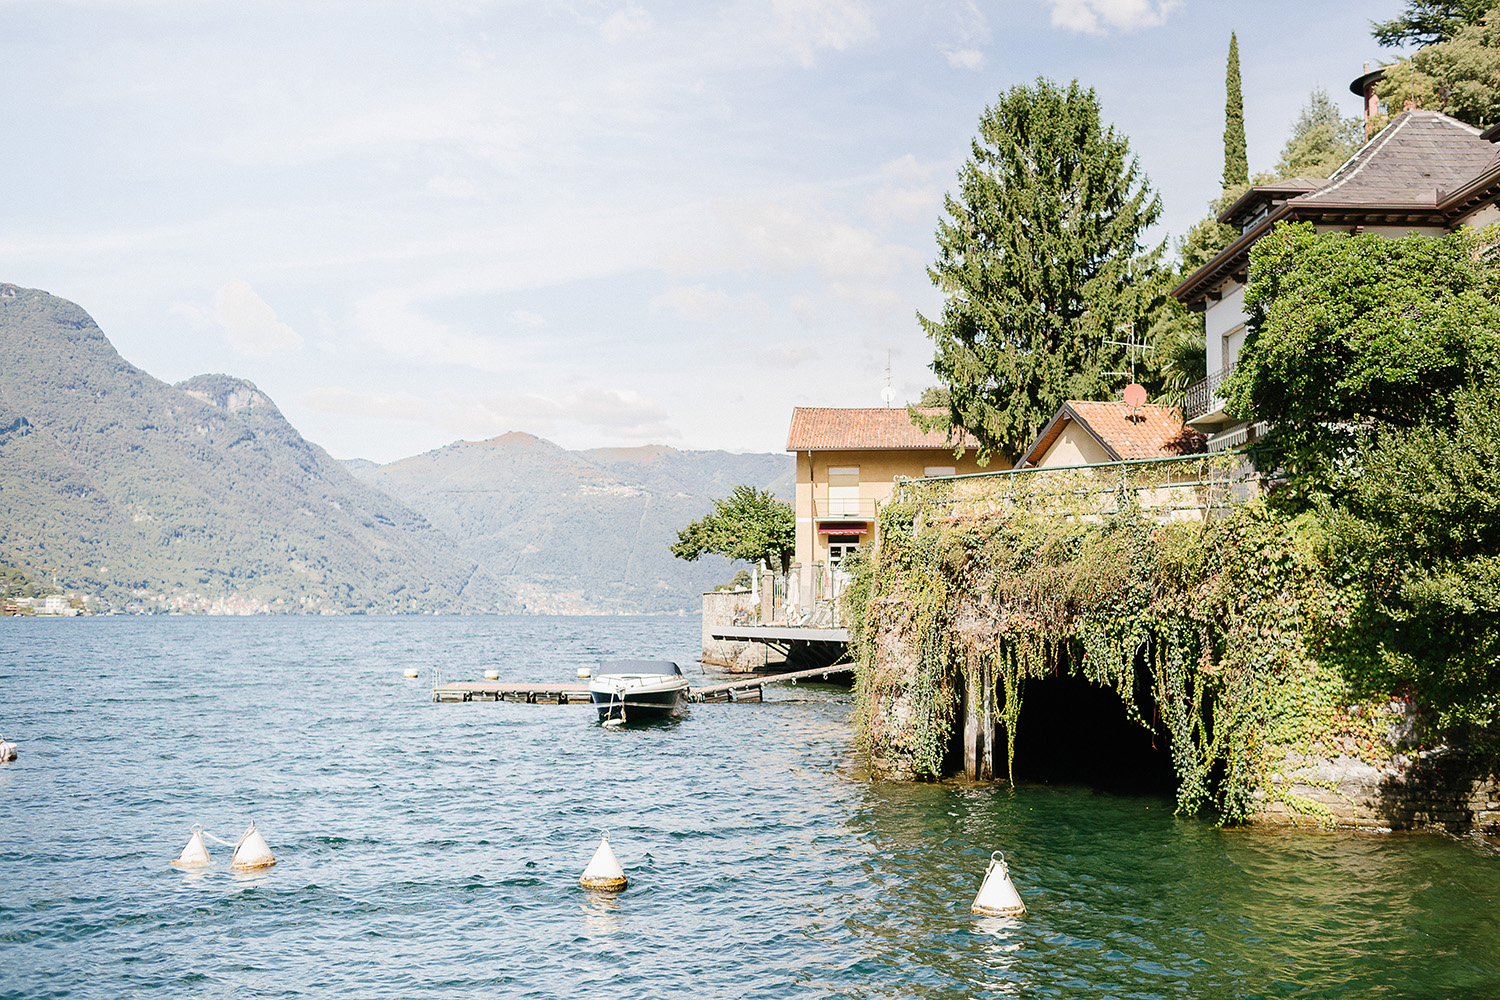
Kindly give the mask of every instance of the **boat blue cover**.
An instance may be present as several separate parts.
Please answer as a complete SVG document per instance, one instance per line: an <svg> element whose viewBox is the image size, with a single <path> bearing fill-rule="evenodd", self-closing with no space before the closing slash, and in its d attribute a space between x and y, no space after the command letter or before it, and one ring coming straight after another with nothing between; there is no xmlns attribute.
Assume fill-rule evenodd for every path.
<svg viewBox="0 0 1500 1000"><path fill-rule="evenodd" d="M593 676L616 674L657 674L682 676L682 672L675 662L656 660L622 660L620 661L601 661Z"/></svg>

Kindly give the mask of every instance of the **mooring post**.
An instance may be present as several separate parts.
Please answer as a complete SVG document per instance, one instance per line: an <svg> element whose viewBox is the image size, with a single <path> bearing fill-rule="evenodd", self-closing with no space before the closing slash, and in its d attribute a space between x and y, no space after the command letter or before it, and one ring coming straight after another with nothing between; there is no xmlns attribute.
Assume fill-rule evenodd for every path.
<svg viewBox="0 0 1500 1000"><path fill-rule="evenodd" d="M964 755L964 771L966 780L976 781L979 770L979 731L980 721L979 700L981 696L979 678L976 674L975 657L971 654L965 659L964 682L964 718L962 736Z"/></svg>
<svg viewBox="0 0 1500 1000"><path fill-rule="evenodd" d="M994 778L994 760L995 726L993 711L994 699L994 684L993 657L988 655L980 655L979 675L981 697L979 730L980 746L979 751L978 780L991 782Z"/></svg>

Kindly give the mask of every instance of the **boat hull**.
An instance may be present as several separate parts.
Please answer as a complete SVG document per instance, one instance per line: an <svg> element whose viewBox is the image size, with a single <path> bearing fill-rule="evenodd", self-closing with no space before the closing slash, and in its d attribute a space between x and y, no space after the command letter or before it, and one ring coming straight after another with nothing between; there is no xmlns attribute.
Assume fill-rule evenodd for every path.
<svg viewBox="0 0 1500 1000"><path fill-rule="evenodd" d="M590 692L601 722L616 720L627 722L651 721L673 717L679 713L688 688L686 680L680 677L670 684L660 683L660 678L656 678L649 684L621 682L609 677L600 677L590 684Z"/></svg>

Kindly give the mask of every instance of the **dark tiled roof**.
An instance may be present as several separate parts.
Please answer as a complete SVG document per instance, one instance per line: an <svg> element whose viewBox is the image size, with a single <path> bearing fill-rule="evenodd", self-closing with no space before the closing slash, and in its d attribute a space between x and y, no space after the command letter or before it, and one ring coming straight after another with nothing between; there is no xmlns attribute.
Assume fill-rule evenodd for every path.
<svg viewBox="0 0 1500 1000"><path fill-rule="evenodd" d="M1113 460L1164 458L1204 451L1205 438L1200 434L1184 426L1181 408L1150 403L1134 409L1122 401L1070 401L1065 403L1016 465L1020 467L1033 464L1045 454L1069 423L1077 422L1100 443Z"/></svg>
<svg viewBox="0 0 1500 1000"><path fill-rule="evenodd" d="M1477 129L1438 112L1415 110L1400 114L1317 189L1280 200L1297 181L1288 181L1253 189L1220 218L1226 220L1231 213L1248 229L1220 254L1184 279L1171 293L1185 303L1197 303L1230 276L1242 282L1250 247L1278 221L1303 220L1334 226L1386 225L1399 226L1454 226L1473 211L1500 198L1500 151Z"/></svg>
<svg viewBox="0 0 1500 1000"><path fill-rule="evenodd" d="M788 451L877 450L953 449L960 441L969 450L978 447L973 438L965 434L955 435L953 442L942 432L924 432L916 426L906 408L828 408L794 407L787 447ZM941 410L923 410L927 414L940 415Z"/></svg>
<svg viewBox="0 0 1500 1000"><path fill-rule="evenodd" d="M1292 204L1434 207L1442 200L1441 195L1464 186L1496 162L1496 146L1481 137L1481 130L1437 112L1416 110L1403 113L1363 147L1320 188L1292 199Z"/></svg>

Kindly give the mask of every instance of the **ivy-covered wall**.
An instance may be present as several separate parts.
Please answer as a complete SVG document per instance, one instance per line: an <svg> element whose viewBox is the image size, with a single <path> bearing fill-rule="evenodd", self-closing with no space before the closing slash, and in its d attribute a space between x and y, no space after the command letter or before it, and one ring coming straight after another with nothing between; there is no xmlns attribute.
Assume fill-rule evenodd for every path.
<svg viewBox="0 0 1500 1000"><path fill-rule="evenodd" d="M964 728L959 713L995 719L996 771L1013 774L1015 740L1028 683L1067 672L1117 691L1131 716L1168 734L1182 812L1210 809L1220 822L1233 823L1278 809L1288 817L1338 819L1304 783L1286 778L1288 753L1341 757L1374 768L1390 766L1392 709L1403 705L1387 693L1357 695L1335 669L1320 662L1318 650L1345 614L1319 565L1316 523L1277 515L1256 499L1230 458L1204 458L908 483L881 513L881 548L859 571L846 603L857 667L857 729L875 775L911 779L940 779Z"/></svg>

